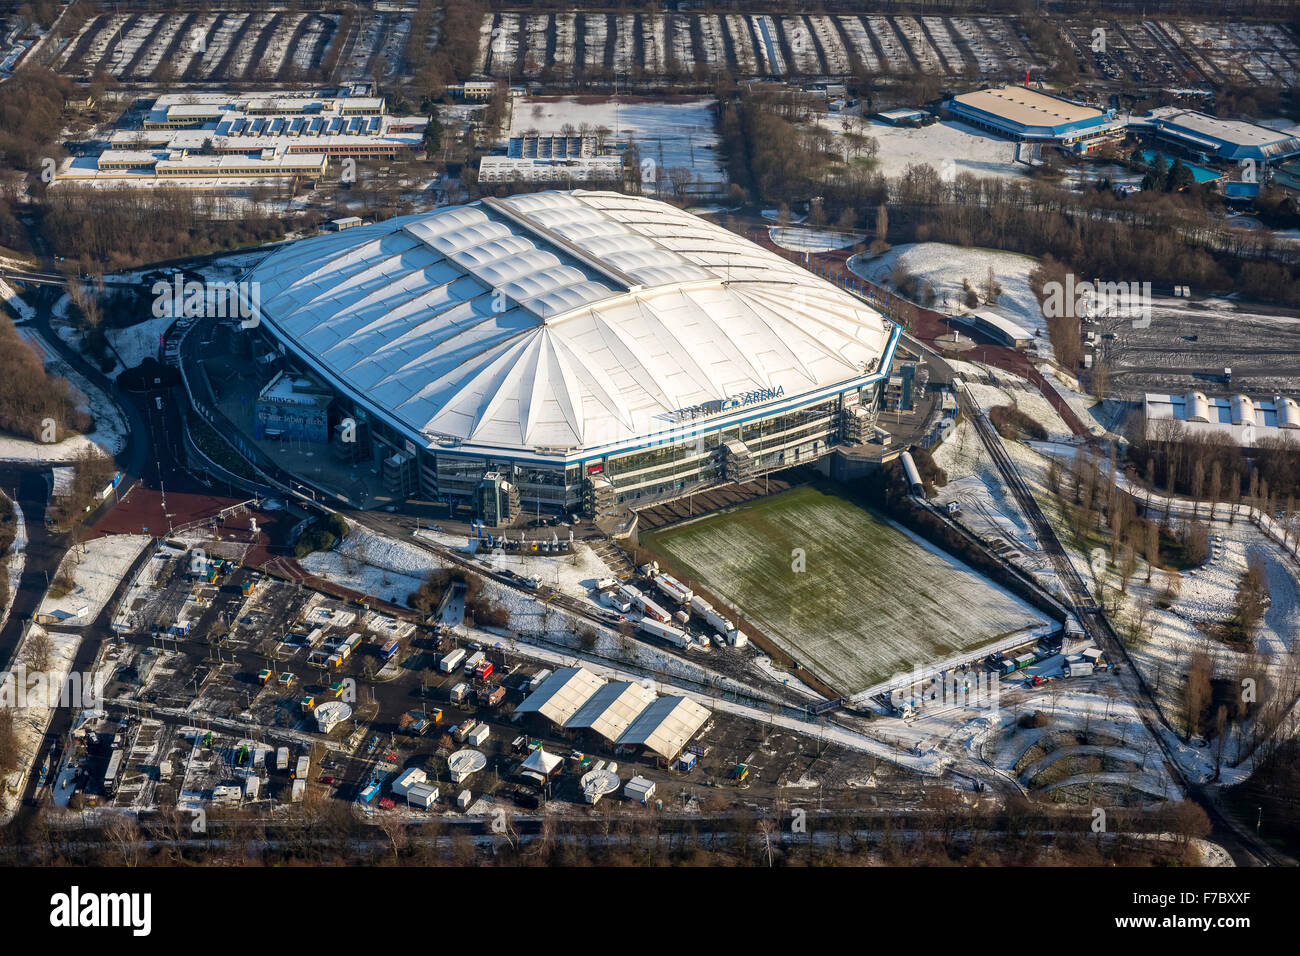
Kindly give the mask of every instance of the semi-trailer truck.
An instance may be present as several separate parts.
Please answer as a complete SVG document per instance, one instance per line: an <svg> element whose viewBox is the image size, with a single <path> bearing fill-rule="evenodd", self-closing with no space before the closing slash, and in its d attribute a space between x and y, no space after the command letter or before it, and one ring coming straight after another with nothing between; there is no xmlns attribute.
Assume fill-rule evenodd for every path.
<svg viewBox="0 0 1300 956"><path fill-rule="evenodd" d="M660 574L653 579L656 586L663 594L680 604L688 604L693 595L692 591L670 575Z"/></svg>
<svg viewBox="0 0 1300 956"><path fill-rule="evenodd" d="M649 618L645 618L638 623L638 628L644 632L663 639L682 649L688 649L691 645L691 639L687 634L676 628Z"/></svg>

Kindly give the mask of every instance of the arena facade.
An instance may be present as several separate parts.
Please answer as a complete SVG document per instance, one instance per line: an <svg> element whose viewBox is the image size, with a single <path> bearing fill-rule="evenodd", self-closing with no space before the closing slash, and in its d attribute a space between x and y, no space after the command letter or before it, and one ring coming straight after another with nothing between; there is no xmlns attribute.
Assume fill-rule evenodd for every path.
<svg viewBox="0 0 1300 956"><path fill-rule="evenodd" d="M380 463L385 483L394 494L469 506L485 479L509 487L515 509L605 516L704 487L817 461L872 417L900 335L898 329L860 299L715 224L656 200L614 193L575 191L525 194L401 217L291 243L277 250L243 277L259 288L259 330L273 338L286 366L333 389L333 440L353 439L366 447L354 460Z"/></svg>

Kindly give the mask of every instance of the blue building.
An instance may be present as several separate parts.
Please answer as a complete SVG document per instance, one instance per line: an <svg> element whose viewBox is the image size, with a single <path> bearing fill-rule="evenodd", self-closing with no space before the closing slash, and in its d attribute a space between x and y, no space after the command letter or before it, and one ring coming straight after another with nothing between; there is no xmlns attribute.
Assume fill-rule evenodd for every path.
<svg viewBox="0 0 1300 956"><path fill-rule="evenodd" d="M1112 109L1104 111L1021 86L1004 86L955 95L947 101L946 108L953 116L968 124L1017 141L1046 143L1071 149L1077 152L1087 152L1112 135L1122 132L1125 125Z"/></svg>
<svg viewBox="0 0 1300 956"><path fill-rule="evenodd" d="M254 437L258 439L289 439L297 441L326 442L328 438L328 409L332 399L331 393L305 378L294 378L281 371L259 393L255 409Z"/></svg>
<svg viewBox="0 0 1300 956"><path fill-rule="evenodd" d="M1282 161L1300 154L1300 139L1284 131L1276 130L1243 121L1220 118L1196 111L1171 106L1153 109L1144 117L1132 121L1131 126L1136 130L1145 127L1157 138L1178 147L1190 155L1209 161L1240 163L1249 160L1261 166Z"/></svg>

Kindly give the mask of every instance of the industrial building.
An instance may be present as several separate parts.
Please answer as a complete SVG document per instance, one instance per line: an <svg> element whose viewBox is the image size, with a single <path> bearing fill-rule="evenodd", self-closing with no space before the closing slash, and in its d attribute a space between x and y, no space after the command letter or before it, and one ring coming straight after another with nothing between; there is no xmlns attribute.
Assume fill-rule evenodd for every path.
<svg viewBox="0 0 1300 956"><path fill-rule="evenodd" d="M877 408L900 331L862 300L718 226L648 197L579 191L532 193L387 220L284 245L244 276L260 288L258 333L271 336L286 365L330 387L338 414L366 424L374 462L392 462L408 492L455 506L472 506L486 474L516 486L523 510L606 515L707 487L820 460L845 439L846 424Z"/></svg>
<svg viewBox="0 0 1300 956"><path fill-rule="evenodd" d="M1146 128L1157 138L1205 161L1217 160L1232 163L1250 160L1260 165L1275 163L1300 154L1300 139L1289 133L1238 120L1226 119L1179 107L1167 106L1150 110L1145 117L1132 119L1130 126L1136 130Z"/></svg>
<svg viewBox="0 0 1300 956"><path fill-rule="evenodd" d="M947 111L961 121L1016 141L1044 143L1068 148L1076 152L1088 152L1107 138L1123 131L1125 124L1113 110L1101 110L1022 86L1003 86L954 95L944 103Z"/></svg>
<svg viewBox="0 0 1300 956"><path fill-rule="evenodd" d="M74 158L59 174L59 179L80 183L110 181L120 184L151 184L164 179L183 186L193 182L275 177L321 178L332 159L395 159L415 156L423 150L423 132L428 119L421 116L399 116L386 113L386 99L361 94L353 88L324 92L200 93L160 95L144 118L140 129L118 130L111 135L108 149L96 156Z"/></svg>
<svg viewBox="0 0 1300 956"><path fill-rule="evenodd" d="M608 682L583 668L559 668L516 708L515 715L540 714L556 727L566 731L589 730L599 735L608 745L636 747L666 761L672 760L709 719L710 711L689 698L677 696L657 697L644 687L628 682Z"/></svg>
<svg viewBox="0 0 1300 956"><path fill-rule="evenodd" d="M1203 392L1195 391L1184 395L1146 394L1144 399L1146 439L1153 441L1171 441L1200 434L1215 433L1228 436L1238 447L1251 448L1266 439L1292 441L1300 449L1300 406L1294 398L1278 395L1266 400L1255 400L1240 394L1229 397L1207 397Z"/></svg>
<svg viewBox="0 0 1300 956"><path fill-rule="evenodd" d="M1033 344L1034 334L1006 316L992 310L984 309L970 311L956 316L954 320L964 324L1007 347L1016 349L1027 348Z"/></svg>
<svg viewBox="0 0 1300 956"><path fill-rule="evenodd" d="M489 156L481 159L478 174L478 182L485 183L565 184L572 183L621 183L624 174L623 159L619 154L565 159L517 158L506 156Z"/></svg>

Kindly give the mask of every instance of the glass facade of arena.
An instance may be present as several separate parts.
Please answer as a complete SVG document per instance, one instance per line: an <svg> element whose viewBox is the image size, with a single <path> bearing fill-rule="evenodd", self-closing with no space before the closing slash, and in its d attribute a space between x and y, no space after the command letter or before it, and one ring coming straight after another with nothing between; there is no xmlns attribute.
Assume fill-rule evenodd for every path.
<svg viewBox="0 0 1300 956"><path fill-rule="evenodd" d="M631 510L701 488L815 462L843 439L844 397L837 395L810 405L750 421L603 458L564 465L524 463L491 456L469 456L438 448L421 450L421 486L425 497L468 507L484 474L496 472L517 485L522 511L549 514L592 511L592 483L608 481L612 495L609 504ZM877 403L882 385L875 383L858 391L862 405Z"/></svg>

